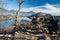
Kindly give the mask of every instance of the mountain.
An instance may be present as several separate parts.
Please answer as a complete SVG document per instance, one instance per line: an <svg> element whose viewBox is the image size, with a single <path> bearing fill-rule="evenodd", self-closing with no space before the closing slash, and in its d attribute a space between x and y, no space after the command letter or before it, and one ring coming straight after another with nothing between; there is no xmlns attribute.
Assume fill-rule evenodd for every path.
<svg viewBox="0 0 60 40"><path fill-rule="evenodd" d="M0 15L16 15L16 10L7 10L3 8L0 8ZM31 11L29 12L20 12L20 16L29 16L33 14L37 14L35 12Z"/></svg>
<svg viewBox="0 0 60 40"><path fill-rule="evenodd" d="M11 15L13 13L3 8L0 8L0 15Z"/></svg>
<svg viewBox="0 0 60 40"><path fill-rule="evenodd" d="M39 16L42 15L46 15L46 13L39 12L35 14L33 14L27 17Z"/></svg>
<svg viewBox="0 0 60 40"><path fill-rule="evenodd" d="M20 16L29 16L33 14L37 14L35 12L31 11L29 12L22 12L21 11Z"/></svg>
<svg viewBox="0 0 60 40"><path fill-rule="evenodd" d="M30 12L20 12L19 16L20 14L20 17L28 17L26 16L30 17L28 16L40 15L46 15L46 13L44 13L40 12L36 13L32 11L28 11ZM3 8L0 8L0 15L16 15L16 12L18 11L14 10L7 10Z"/></svg>
<svg viewBox="0 0 60 40"><path fill-rule="evenodd" d="M40 16L38 17L43 16L49 17L53 15L41 12L38 12L38 13L30 15L30 16L27 17L31 19L35 16Z"/></svg>

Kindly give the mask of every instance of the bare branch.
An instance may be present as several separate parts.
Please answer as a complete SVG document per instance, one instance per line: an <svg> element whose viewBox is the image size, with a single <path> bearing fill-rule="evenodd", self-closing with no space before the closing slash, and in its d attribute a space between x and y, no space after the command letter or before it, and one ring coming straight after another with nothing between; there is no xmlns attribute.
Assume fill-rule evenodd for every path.
<svg viewBox="0 0 60 40"><path fill-rule="evenodd" d="M19 6L23 5L22 4L25 0L17 0Z"/></svg>

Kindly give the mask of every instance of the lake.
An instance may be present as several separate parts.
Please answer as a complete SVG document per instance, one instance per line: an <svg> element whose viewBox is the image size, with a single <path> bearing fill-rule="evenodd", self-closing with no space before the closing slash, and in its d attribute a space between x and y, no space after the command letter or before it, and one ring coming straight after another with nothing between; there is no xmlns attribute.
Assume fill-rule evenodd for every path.
<svg viewBox="0 0 60 40"><path fill-rule="evenodd" d="M15 23L15 19L12 19L10 20L7 19L3 21L1 19L0 22L0 29L3 29L7 27L12 27ZM31 23L31 19L30 19L26 17L20 17L18 21L19 23L24 24L28 24L29 23L30 24ZM21 21L24 19L30 21L28 22Z"/></svg>

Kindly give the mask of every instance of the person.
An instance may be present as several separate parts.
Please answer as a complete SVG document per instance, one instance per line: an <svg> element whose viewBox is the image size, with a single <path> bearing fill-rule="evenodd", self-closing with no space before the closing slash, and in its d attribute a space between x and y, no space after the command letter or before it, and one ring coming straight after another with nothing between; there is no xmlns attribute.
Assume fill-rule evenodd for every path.
<svg viewBox="0 0 60 40"><path fill-rule="evenodd" d="M54 33L52 32L53 28L53 26L54 20L52 16L51 15L50 20L49 24L50 24L48 28L50 34Z"/></svg>
<svg viewBox="0 0 60 40"><path fill-rule="evenodd" d="M53 16L51 16L50 19L51 19L49 23L50 24L52 25L47 29L49 29L49 33L52 34L53 32L57 33L58 27L58 20L54 20Z"/></svg>
<svg viewBox="0 0 60 40"><path fill-rule="evenodd" d="M60 15L58 18L58 30L60 30Z"/></svg>
<svg viewBox="0 0 60 40"><path fill-rule="evenodd" d="M54 20L54 23L53 30L56 34L57 33L58 27L58 19L56 20Z"/></svg>

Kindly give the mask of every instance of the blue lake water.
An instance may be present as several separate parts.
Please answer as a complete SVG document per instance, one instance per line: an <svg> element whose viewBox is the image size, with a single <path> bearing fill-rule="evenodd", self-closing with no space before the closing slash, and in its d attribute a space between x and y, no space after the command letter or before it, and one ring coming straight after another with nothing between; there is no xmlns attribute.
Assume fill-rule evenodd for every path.
<svg viewBox="0 0 60 40"><path fill-rule="evenodd" d="M12 20L3 20L5 21L0 20L0 29L4 29L6 26L10 27L15 24L15 19L10 19ZM31 19L30 19L26 17L22 17L20 18L19 18L18 22L22 24L28 24L29 23L30 24L31 23ZM29 21L30 22L25 22L21 20L24 19Z"/></svg>

